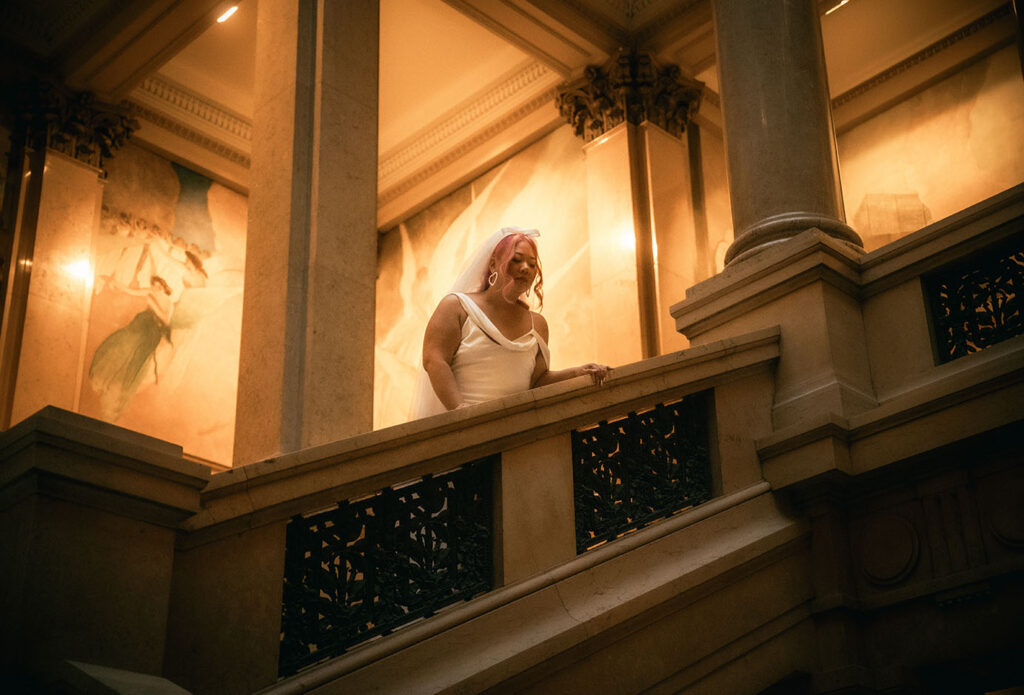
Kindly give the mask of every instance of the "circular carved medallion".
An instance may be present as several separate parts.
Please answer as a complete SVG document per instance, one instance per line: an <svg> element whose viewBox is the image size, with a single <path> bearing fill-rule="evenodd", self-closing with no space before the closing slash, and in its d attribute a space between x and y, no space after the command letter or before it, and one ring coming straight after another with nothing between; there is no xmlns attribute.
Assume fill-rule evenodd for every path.
<svg viewBox="0 0 1024 695"><path fill-rule="evenodd" d="M877 585L893 585L903 580L909 575L916 565L919 553L919 541L917 532L907 520L893 515L886 515L875 518L867 524L861 539L861 559L863 571L870 582Z"/></svg>

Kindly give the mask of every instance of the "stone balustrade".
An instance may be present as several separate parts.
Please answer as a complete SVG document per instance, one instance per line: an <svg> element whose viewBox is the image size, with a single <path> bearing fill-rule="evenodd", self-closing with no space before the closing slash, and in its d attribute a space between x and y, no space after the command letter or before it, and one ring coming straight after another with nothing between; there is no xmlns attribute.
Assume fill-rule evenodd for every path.
<svg viewBox="0 0 1024 695"><path fill-rule="evenodd" d="M951 360L939 359L928 287L993 248L1016 265L1024 205L1022 186L869 254L859 254L812 230L735 264L693 290L672 312L693 348L616 368L602 387L581 378L216 473L182 458L181 448L54 408L46 408L0 436L0 549L9 565L0 578L5 667L39 675L66 659L163 676L197 693L302 692L323 686L351 691L479 691L587 683L593 690L612 685L616 672L632 674L617 692L662 684L677 690L712 676L721 693L756 669L758 682L771 683L795 672L841 671L849 653L838 630L821 639L837 610L879 609L1020 567L1019 510L1007 502L1019 476L1007 458L1024 393L1024 338L1014 331L1013 292L1002 310L999 340ZM461 503L482 511L468 527L488 532L472 583L435 605L394 602L400 612L336 643L293 640L286 665L281 630L331 611L316 602L344 594L343 575L367 579L349 549L367 539L367 519L400 497L406 505L404 538L428 538L439 558L455 548L434 525L443 510L462 520ZM935 477L931 456L953 471L961 459L941 456L992 435L971 475L981 483L957 493L985 510L994 539L960 566L917 563L922 529L895 520L876 494L858 508L867 521L847 526L842 505L855 478L865 491L902 480L903 472ZM844 549L898 533L908 552L896 560L872 546L851 560ZM628 524L591 529L590 521L619 505ZM634 473L638 450L667 453L651 472ZM580 499L599 495L605 480L613 496L584 514ZM306 562L325 571L315 580L285 568ZM404 548L405 569L426 570L427 560ZM289 618L288 585L308 591ZM458 554L443 570L458 573L473 563ZM318 549L334 545L327 562L309 560ZM453 477L470 470L467 496ZM865 566L843 581L835 568ZM642 476L641 493L630 492L630 475ZM595 428L618 432L604 443ZM425 586L439 571L414 578ZM664 482L667 496L649 495ZM302 526L316 534L299 541Z"/></svg>

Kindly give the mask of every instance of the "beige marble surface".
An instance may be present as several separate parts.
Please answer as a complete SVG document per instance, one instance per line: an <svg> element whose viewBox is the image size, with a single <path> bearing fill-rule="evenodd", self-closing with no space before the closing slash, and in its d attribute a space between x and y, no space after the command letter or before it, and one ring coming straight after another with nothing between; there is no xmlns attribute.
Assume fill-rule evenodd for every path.
<svg viewBox="0 0 1024 695"><path fill-rule="evenodd" d="M838 140L846 208L856 228L864 237L867 250L872 250L1024 181L1024 90L1017 50L1011 45L970 65L843 134Z"/></svg>
<svg viewBox="0 0 1024 695"><path fill-rule="evenodd" d="M234 461L243 463L364 432L372 427L374 280L376 272L376 123L378 10L376 2L341 3L314 17L311 6L268 0L258 6L256 83L246 275L236 417ZM322 42L305 28L313 22L328 40Z"/></svg>
<svg viewBox="0 0 1024 695"><path fill-rule="evenodd" d="M53 151L47 151L42 185L16 385L13 399L11 423L17 423L46 405L53 405L71 410L77 410L86 347L84 343L87 329L93 283L93 235L99 219L103 185L96 170Z"/></svg>
<svg viewBox="0 0 1024 695"><path fill-rule="evenodd" d="M501 452L500 482L497 488L500 499L496 507L495 529L500 529L500 537L496 542L501 554L499 567L496 572L496 585L507 585L547 570L576 557L571 444L569 432Z"/></svg>
<svg viewBox="0 0 1024 695"><path fill-rule="evenodd" d="M578 288L590 296L595 309L595 327L599 336L593 360L613 367L642 359L642 351L637 284L636 233L633 221L633 192L631 188L627 125L622 123L585 147L586 159L587 213L590 245L590 287Z"/></svg>

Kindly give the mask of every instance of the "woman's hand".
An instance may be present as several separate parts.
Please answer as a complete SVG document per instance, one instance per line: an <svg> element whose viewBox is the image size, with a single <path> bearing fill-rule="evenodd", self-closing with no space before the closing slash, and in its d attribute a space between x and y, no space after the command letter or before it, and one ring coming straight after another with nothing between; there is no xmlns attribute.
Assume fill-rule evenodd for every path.
<svg viewBox="0 0 1024 695"><path fill-rule="evenodd" d="M595 363L587 363L576 368L578 376L589 375L594 384L601 385L603 384L611 370L608 366Z"/></svg>

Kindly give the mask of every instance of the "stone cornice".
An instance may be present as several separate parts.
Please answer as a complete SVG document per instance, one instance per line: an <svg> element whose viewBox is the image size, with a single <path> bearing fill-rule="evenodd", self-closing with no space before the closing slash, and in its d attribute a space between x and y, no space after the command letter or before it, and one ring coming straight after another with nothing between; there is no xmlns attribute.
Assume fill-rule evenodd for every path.
<svg viewBox="0 0 1024 695"><path fill-rule="evenodd" d="M536 101L538 88L548 91L546 82L550 82L554 73L538 61L532 61L517 68L487 88L451 110L417 133L381 155L377 178L382 182L382 190L389 188L388 183L402 177L402 172L427 156L452 147L452 139L458 140L477 130L485 123L491 126L495 121L508 125L509 119L516 120L523 114L515 115L527 104L520 103L519 107L510 112L502 113L510 105L528 99L528 105ZM461 142L455 149L464 149L465 142Z"/></svg>
<svg viewBox="0 0 1024 695"><path fill-rule="evenodd" d="M146 79L131 95L130 101L139 117L172 132L176 135L203 147L232 162L248 166L251 148L252 126L250 121L203 96L160 75L155 75Z"/></svg>
<svg viewBox="0 0 1024 695"><path fill-rule="evenodd" d="M207 150L229 161L249 168L251 161L248 146L244 150L236 148L201 132L192 125L184 121L169 116L161 111L155 110L133 101L129 101L132 111L139 120L155 125Z"/></svg>
<svg viewBox="0 0 1024 695"><path fill-rule="evenodd" d="M145 79L136 91L137 95L145 94L157 99L162 103L175 108L246 141L251 141L252 133L252 124L245 118L232 112L188 89L166 78L157 75Z"/></svg>
<svg viewBox="0 0 1024 695"><path fill-rule="evenodd" d="M1011 5L1005 4L903 60L880 73L832 99L833 110L850 102L918 65L1002 19L1012 14Z"/></svg>
<svg viewBox="0 0 1024 695"><path fill-rule="evenodd" d="M536 96L475 133L469 138L452 143L444 141L439 142L440 147L451 147L440 155L431 159L423 166L415 170L388 188L380 187L378 198L378 205L385 205L420 184L458 159L466 155L501 133L510 126L547 105L552 104L556 96L555 88L551 88Z"/></svg>

